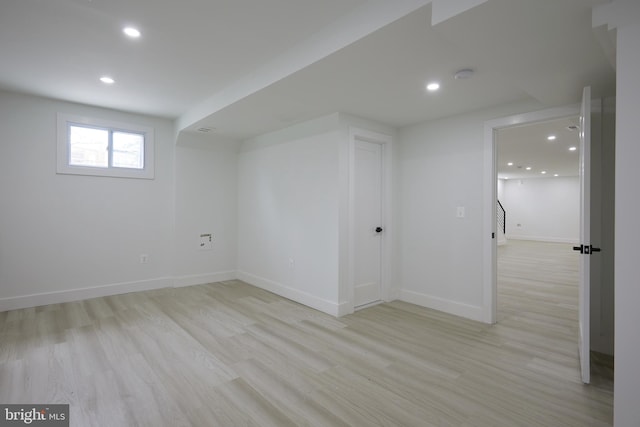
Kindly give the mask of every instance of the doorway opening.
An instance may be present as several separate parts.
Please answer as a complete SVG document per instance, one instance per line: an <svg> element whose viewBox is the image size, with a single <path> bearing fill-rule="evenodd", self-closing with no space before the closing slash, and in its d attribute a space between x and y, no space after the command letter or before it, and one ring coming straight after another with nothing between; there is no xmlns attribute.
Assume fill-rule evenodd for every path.
<svg viewBox="0 0 640 427"><path fill-rule="evenodd" d="M588 162L582 155L580 168L591 182L589 193L590 202L585 203L585 196L581 194L580 215L588 209L591 217L590 227L591 239L583 238L584 226L580 231L580 240L594 243L589 245L597 254L587 266L590 276L595 278L595 283L587 281L585 300L583 274L584 260L580 258L579 324L581 377L584 382L589 382L589 365L592 372L595 364L598 370L608 375L598 375L599 380L610 377L613 355L613 293L612 265L613 261L613 197L615 162L615 109L613 100L590 100L588 93L583 98L582 110L589 108L591 112L582 116L590 118L591 124L579 123L592 134L589 152L593 154ZM496 228L496 201L500 192L497 184L500 178L510 177L505 172L500 176L501 163L512 163L503 157L499 159L497 146L501 132L516 126L522 126L574 116L578 110L577 106L547 110L485 122L485 200L485 233L495 238ZM484 246L485 262L484 288L485 292L485 322L492 323L499 321L497 295L497 239L489 237ZM522 223L519 231L517 218L511 225L511 233L527 235L526 224ZM549 247L537 252L545 257L554 252ZM583 244L571 249L580 250L581 258L584 254L593 255L591 250L582 252ZM588 354L595 351L598 357L590 364ZM538 274L540 269L530 263L526 265ZM507 180L512 185L517 185L519 179ZM564 248L559 256L570 256ZM557 261L553 256L547 263ZM581 193L586 192L581 184ZM535 324L535 315L530 325ZM512 166L517 166L515 159ZM524 257L518 256L520 262Z"/></svg>
<svg viewBox="0 0 640 427"><path fill-rule="evenodd" d="M562 118L504 128L496 130L497 207L497 322L509 318L512 323L514 316L539 321L540 328L554 328L547 321L564 321L567 328L575 327L578 302L578 259L571 247L580 243L579 116ZM552 318L543 320L542 312Z"/></svg>
<svg viewBox="0 0 640 427"><path fill-rule="evenodd" d="M500 130L521 126L579 116L579 106L570 106L550 109L524 114L507 117L486 122L484 135L485 147L485 165L484 194L485 198L484 219L484 231L490 238L485 240L483 251L485 270L483 279L484 287L484 311L483 316L486 323L496 323L497 319L497 239L498 233L496 220L497 216L498 180L498 166L497 137Z"/></svg>

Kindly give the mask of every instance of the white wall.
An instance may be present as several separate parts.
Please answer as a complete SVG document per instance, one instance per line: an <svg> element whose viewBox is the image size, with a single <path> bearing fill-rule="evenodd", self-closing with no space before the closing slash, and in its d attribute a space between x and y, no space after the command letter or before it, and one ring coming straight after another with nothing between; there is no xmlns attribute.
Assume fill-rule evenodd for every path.
<svg viewBox="0 0 640 427"><path fill-rule="evenodd" d="M507 105L470 114L433 121L401 129L398 166L400 199L402 300L456 314L477 320L483 320L483 240L491 236L483 236L483 207L484 129L484 121L517 113L539 109L539 105L531 103ZM457 207L465 207L466 217L456 218Z"/></svg>
<svg viewBox="0 0 640 427"><path fill-rule="evenodd" d="M237 151L239 143L231 141L217 141L208 136L186 133L181 133L175 151L175 264L176 286L183 286L213 282L235 278L236 263L237 213ZM213 234L213 248L209 250L200 250L200 234Z"/></svg>
<svg viewBox="0 0 640 427"><path fill-rule="evenodd" d="M22 95L0 92L0 275L0 310L134 290L167 286L172 283L173 265L173 191L174 143L172 122L165 120ZM56 116L59 112L133 123L153 127L155 131L155 180L129 179L56 174ZM140 264L139 257L143 253L150 255L148 264Z"/></svg>
<svg viewBox="0 0 640 427"><path fill-rule="evenodd" d="M239 144L188 133L175 134L172 121L17 94L0 93L0 185L3 209L0 218L0 310L171 286L185 286L235 278L239 269L241 278L330 313L343 314L348 303L348 239L349 131L353 126L393 135L391 128L344 114L334 114L245 142L239 155ZM156 141L155 180L56 175L56 116L59 112L140 124L155 128ZM213 248L209 251L199 251L199 235L213 233ZM140 264L140 254L149 254L149 263ZM28 169L20 166L19 159L29 159Z"/></svg>
<svg viewBox="0 0 640 427"><path fill-rule="evenodd" d="M497 184L497 196L498 200L503 201L505 196L504 195L504 190L505 184L507 180L502 179L498 179Z"/></svg>
<svg viewBox="0 0 640 427"><path fill-rule="evenodd" d="M0 231L0 310L4 310L170 286L185 286L236 278L237 145L230 141L217 141L194 134L181 134L177 142L172 121L24 95L0 92L0 192L1 198ZM154 127L155 133L155 180L131 179L56 174L56 116L59 112ZM213 233L212 251L199 251L199 235L203 233ZM140 254L148 254L149 263L140 264Z"/></svg>
<svg viewBox="0 0 640 427"><path fill-rule="evenodd" d="M640 419L640 406L637 401L640 394L640 370L637 365L640 358L640 334L637 329L640 324L640 280L638 272L638 264L640 260L640 228L638 224L638 212L640 212L640 169L637 164L640 157L640 145L637 140L640 133L640 121L637 116L640 111L640 84L638 80L640 69L640 6L637 2L615 0L614 7L619 6L619 25L617 31L617 120L616 124L615 231L615 374L614 387L614 422L616 427L637 426Z"/></svg>
<svg viewBox="0 0 640 427"><path fill-rule="evenodd" d="M248 282L326 312L337 314L339 299L339 233L340 173L339 150L344 138L340 128L338 115L332 115L246 141L239 154L238 173L238 277Z"/></svg>
<svg viewBox="0 0 640 427"><path fill-rule="evenodd" d="M239 153L238 174L238 278L333 315L343 315L353 310L349 286L349 157L350 131L356 128L393 137L395 130L387 126L345 114L336 113L245 141ZM387 296L398 292L393 288L399 281L394 279L398 273L393 267L395 258L394 219L390 213L387 217L389 229L389 262L386 271L389 288ZM387 171L391 176L394 151L392 142L387 152L389 163ZM395 206L391 192L393 181L390 175L387 181L391 208Z"/></svg>
<svg viewBox="0 0 640 427"><path fill-rule="evenodd" d="M555 177L553 178L515 179L505 181L503 193L501 201L507 213L506 235L508 239L535 240L553 242L578 243L579 239L580 204L580 183L578 177Z"/></svg>

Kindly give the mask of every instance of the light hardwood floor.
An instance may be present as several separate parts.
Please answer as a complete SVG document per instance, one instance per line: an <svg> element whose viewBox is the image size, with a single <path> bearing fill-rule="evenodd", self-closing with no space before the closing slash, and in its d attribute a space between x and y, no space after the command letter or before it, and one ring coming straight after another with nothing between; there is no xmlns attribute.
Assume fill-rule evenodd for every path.
<svg viewBox="0 0 640 427"><path fill-rule="evenodd" d="M0 313L0 403L70 403L72 426L492 426L611 426L612 411L612 383L597 376L592 386L580 383L577 358L576 267L574 257L565 253L567 245L510 242L509 246L500 249L499 324L490 326L400 302L379 305L336 319L238 281L123 295Z"/></svg>

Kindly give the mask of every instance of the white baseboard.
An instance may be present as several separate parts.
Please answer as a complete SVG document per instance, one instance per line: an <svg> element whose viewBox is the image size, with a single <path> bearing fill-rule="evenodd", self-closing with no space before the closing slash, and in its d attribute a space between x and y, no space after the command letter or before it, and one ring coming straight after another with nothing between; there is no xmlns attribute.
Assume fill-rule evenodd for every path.
<svg viewBox="0 0 640 427"><path fill-rule="evenodd" d="M236 270L232 271L228 271L204 274L193 275L183 276L176 277L174 281L174 287L184 287L205 284L232 280L236 279Z"/></svg>
<svg viewBox="0 0 640 427"><path fill-rule="evenodd" d="M184 287L239 279L253 285L336 317L342 316L353 312L353 307L347 303L336 303L315 296L245 272L226 271L222 272L174 277L166 277L154 279L67 290L18 296L14 297L0 298L0 312L52 304L69 302L114 295L173 287Z"/></svg>
<svg viewBox="0 0 640 427"><path fill-rule="evenodd" d="M302 291L295 289L289 287L271 280L260 277L246 272L237 271L237 279L241 280L249 284L271 292L299 303L310 307L336 317L340 316L344 314L348 314L348 308L345 304L341 304L323 299Z"/></svg>
<svg viewBox="0 0 640 427"><path fill-rule="evenodd" d="M337 315L333 316L340 317L354 313L354 309L353 304L346 303L342 302L344 303L339 303L337 306Z"/></svg>
<svg viewBox="0 0 640 427"><path fill-rule="evenodd" d="M555 243L578 244L578 240L570 238L565 238L542 236L516 235L508 234L507 237L508 240L518 240L537 241Z"/></svg>
<svg viewBox="0 0 640 427"><path fill-rule="evenodd" d="M433 296L406 290L401 290L400 300L406 302L448 313L476 321L484 321L483 308L479 306L475 306L454 301L448 300Z"/></svg>
<svg viewBox="0 0 640 427"><path fill-rule="evenodd" d="M236 279L236 271L226 271L222 272L175 277L169 277L91 287L26 295L14 297L0 298L0 312L11 310L34 307L51 304L62 303L107 296L173 287L183 287L211 283Z"/></svg>
<svg viewBox="0 0 640 427"><path fill-rule="evenodd" d="M173 286L174 280L172 277L163 277L154 279L139 281L114 284L78 289L74 289L59 291L4 298L0 298L0 312L4 311L34 307L51 304L63 303L106 296L165 288Z"/></svg>

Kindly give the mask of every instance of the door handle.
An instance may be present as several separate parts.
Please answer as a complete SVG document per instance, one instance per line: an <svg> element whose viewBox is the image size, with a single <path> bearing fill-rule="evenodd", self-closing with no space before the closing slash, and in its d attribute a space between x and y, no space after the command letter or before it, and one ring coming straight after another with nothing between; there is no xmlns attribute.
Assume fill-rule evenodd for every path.
<svg viewBox="0 0 640 427"><path fill-rule="evenodd" d="M581 245L579 246L573 246L573 250L578 251L582 254L585 254L589 255L593 253L594 252L601 252L601 248L596 248L591 245Z"/></svg>
<svg viewBox="0 0 640 427"><path fill-rule="evenodd" d="M378 233L382 232L383 230L383 228L381 227L376 227L375 232Z"/></svg>

